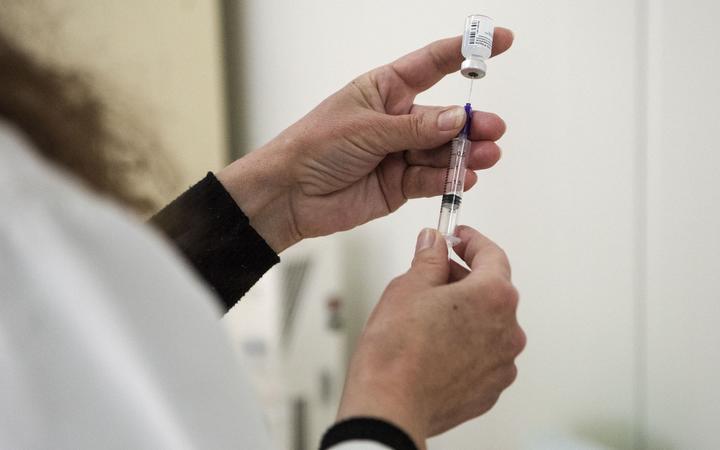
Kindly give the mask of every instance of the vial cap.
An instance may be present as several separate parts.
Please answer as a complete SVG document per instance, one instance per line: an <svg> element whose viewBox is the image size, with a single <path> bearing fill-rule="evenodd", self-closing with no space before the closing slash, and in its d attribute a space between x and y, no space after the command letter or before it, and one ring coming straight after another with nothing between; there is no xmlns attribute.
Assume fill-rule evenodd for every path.
<svg viewBox="0 0 720 450"><path fill-rule="evenodd" d="M461 74L467 78L474 79L478 79L482 78L486 75L487 67L485 61L481 59L477 58L470 58L463 61L461 65Z"/></svg>

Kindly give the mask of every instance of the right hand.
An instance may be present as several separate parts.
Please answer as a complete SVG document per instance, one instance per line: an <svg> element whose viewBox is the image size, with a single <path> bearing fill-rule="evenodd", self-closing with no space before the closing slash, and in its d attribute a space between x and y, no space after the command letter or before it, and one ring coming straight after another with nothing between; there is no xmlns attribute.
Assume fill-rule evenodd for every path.
<svg viewBox="0 0 720 450"><path fill-rule="evenodd" d="M410 270L390 283L368 321L351 362L337 420L360 416L369 416L384 419L404 429L422 449L426 438L446 431L489 410L496 402L501 392L514 381L517 371L514 360L525 346L526 338L516 319L518 294L511 282L511 271L506 255L498 246L472 228L459 226L458 235L462 240L454 249L473 271L468 271L448 259L446 242L436 230L426 229L419 236L414 259Z"/></svg>

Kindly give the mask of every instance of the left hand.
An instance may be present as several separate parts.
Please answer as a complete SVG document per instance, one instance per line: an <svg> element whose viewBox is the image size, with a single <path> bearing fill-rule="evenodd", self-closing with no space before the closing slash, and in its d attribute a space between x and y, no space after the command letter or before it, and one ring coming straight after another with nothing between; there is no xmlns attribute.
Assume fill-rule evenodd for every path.
<svg viewBox="0 0 720 450"><path fill-rule="evenodd" d="M236 161L218 173L218 178L248 217L251 224L277 253L304 238L325 235L349 229L394 211L411 198L442 195L451 141L465 124L465 113L461 107L422 106L414 104L415 96L434 85L447 74L457 71L462 61L460 50L461 38L455 37L434 42L389 64L365 73L325 100L311 112L263 147ZM505 123L494 113L475 112L470 136L473 143L467 160L468 168L465 189L472 187L478 179L473 171L492 167L500 159L500 149L495 143L505 132ZM513 37L509 29L495 28L493 55L501 53L510 47Z"/></svg>

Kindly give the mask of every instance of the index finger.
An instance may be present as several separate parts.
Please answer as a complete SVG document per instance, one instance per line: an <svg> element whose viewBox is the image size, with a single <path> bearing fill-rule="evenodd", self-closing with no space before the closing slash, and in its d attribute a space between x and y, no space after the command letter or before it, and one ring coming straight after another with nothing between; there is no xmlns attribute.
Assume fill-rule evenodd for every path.
<svg viewBox="0 0 720 450"><path fill-rule="evenodd" d="M458 226L456 230L456 234L462 241L453 247L458 256L464 260L473 271L488 272L493 272L511 280L511 270L508 258L504 251L495 243L477 231L467 226Z"/></svg>
<svg viewBox="0 0 720 450"><path fill-rule="evenodd" d="M409 87L419 93L431 87L446 75L459 70L463 58L461 52L462 37L458 36L437 41L404 56L390 64L391 68L405 83ZM502 53L512 45L514 34L508 29L497 26L494 30L492 56Z"/></svg>

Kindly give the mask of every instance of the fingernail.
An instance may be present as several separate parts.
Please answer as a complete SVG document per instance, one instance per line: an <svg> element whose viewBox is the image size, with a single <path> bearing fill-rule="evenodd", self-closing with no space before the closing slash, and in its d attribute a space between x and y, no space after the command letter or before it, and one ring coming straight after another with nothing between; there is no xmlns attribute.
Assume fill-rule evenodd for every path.
<svg viewBox="0 0 720 450"><path fill-rule="evenodd" d="M432 247L435 241L437 233L433 229L425 228L419 235L417 240L416 247L416 253L425 249Z"/></svg>
<svg viewBox="0 0 720 450"><path fill-rule="evenodd" d="M465 122L466 118L466 114L464 109L460 107L454 107L454 108L447 110L443 112L438 116L437 123L439 130L444 131L448 131L455 130L463 126Z"/></svg>

